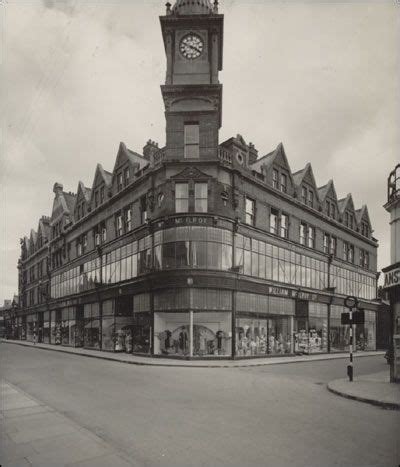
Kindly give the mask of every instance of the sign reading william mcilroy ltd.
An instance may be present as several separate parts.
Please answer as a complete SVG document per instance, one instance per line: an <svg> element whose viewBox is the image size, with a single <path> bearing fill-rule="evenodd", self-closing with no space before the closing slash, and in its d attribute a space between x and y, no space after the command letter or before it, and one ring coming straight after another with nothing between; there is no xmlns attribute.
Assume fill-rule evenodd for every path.
<svg viewBox="0 0 400 467"><path fill-rule="evenodd" d="M389 288L395 286L400 286L400 267L391 270L384 273L384 288Z"/></svg>

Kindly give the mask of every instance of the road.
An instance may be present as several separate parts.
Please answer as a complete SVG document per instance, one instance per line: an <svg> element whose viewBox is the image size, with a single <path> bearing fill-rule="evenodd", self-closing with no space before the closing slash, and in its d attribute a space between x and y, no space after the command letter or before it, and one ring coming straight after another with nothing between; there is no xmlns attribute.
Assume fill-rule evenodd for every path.
<svg viewBox="0 0 400 467"><path fill-rule="evenodd" d="M1 348L1 376L36 398L56 409L80 425L94 432L129 456L133 465L146 466L287 466L370 465L394 466L400 463L399 439L400 413L341 398L327 391L325 383L332 379L344 377L346 360L338 360L243 368L181 368L138 366L14 345L4 344ZM378 372L388 368L382 356L355 359L355 374Z"/></svg>

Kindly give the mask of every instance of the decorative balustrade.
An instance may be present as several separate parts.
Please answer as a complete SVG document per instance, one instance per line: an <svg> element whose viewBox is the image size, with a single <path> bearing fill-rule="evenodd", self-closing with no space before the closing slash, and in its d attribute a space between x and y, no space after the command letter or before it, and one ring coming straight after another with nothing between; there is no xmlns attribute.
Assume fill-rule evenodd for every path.
<svg viewBox="0 0 400 467"><path fill-rule="evenodd" d="M231 153L226 150L222 148L218 148L218 158L224 163L230 165L232 164L232 157Z"/></svg>

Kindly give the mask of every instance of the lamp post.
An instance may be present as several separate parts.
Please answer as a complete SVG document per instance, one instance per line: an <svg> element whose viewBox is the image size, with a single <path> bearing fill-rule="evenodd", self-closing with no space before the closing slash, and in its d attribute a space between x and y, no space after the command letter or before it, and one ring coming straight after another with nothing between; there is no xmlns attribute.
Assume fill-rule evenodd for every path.
<svg viewBox="0 0 400 467"><path fill-rule="evenodd" d="M189 357L192 358L193 356L193 291L192 287L193 283L193 278L188 276L187 280L187 284L189 288Z"/></svg>
<svg viewBox="0 0 400 467"><path fill-rule="evenodd" d="M350 332L349 355L350 362L347 368L348 377L350 382L354 381L353 380L353 308L357 309L358 305L358 301L356 297L352 296L347 296L344 301L345 306L349 309L349 318Z"/></svg>

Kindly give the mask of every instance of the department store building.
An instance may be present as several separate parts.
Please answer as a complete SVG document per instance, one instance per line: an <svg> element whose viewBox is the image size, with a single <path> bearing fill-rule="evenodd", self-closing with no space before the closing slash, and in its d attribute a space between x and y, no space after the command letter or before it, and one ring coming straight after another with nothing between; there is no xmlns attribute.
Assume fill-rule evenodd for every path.
<svg viewBox="0 0 400 467"><path fill-rule="evenodd" d="M19 338L53 344L167 357L196 358L234 358L345 351L349 343L349 328L339 323L346 295L356 295L365 311L365 325L356 327L357 350L374 350L376 346L376 324L379 302L376 298L377 280L377 246L366 205L356 209L351 194L338 198L333 181L318 187L310 164L293 173L282 143L270 152L261 153L240 134L220 143L219 132L222 122L222 85L217 77L223 66L223 15L218 13L218 2L178 0L172 7L169 3L160 21L166 57L166 79L161 88L165 108L166 144L162 147L150 139L139 154L121 143L111 173L98 164L90 188L79 182L76 193L65 192L61 183L54 183L54 201L51 216L40 219L37 229L21 240L21 257L19 261L19 299L21 304L15 324Z"/></svg>

